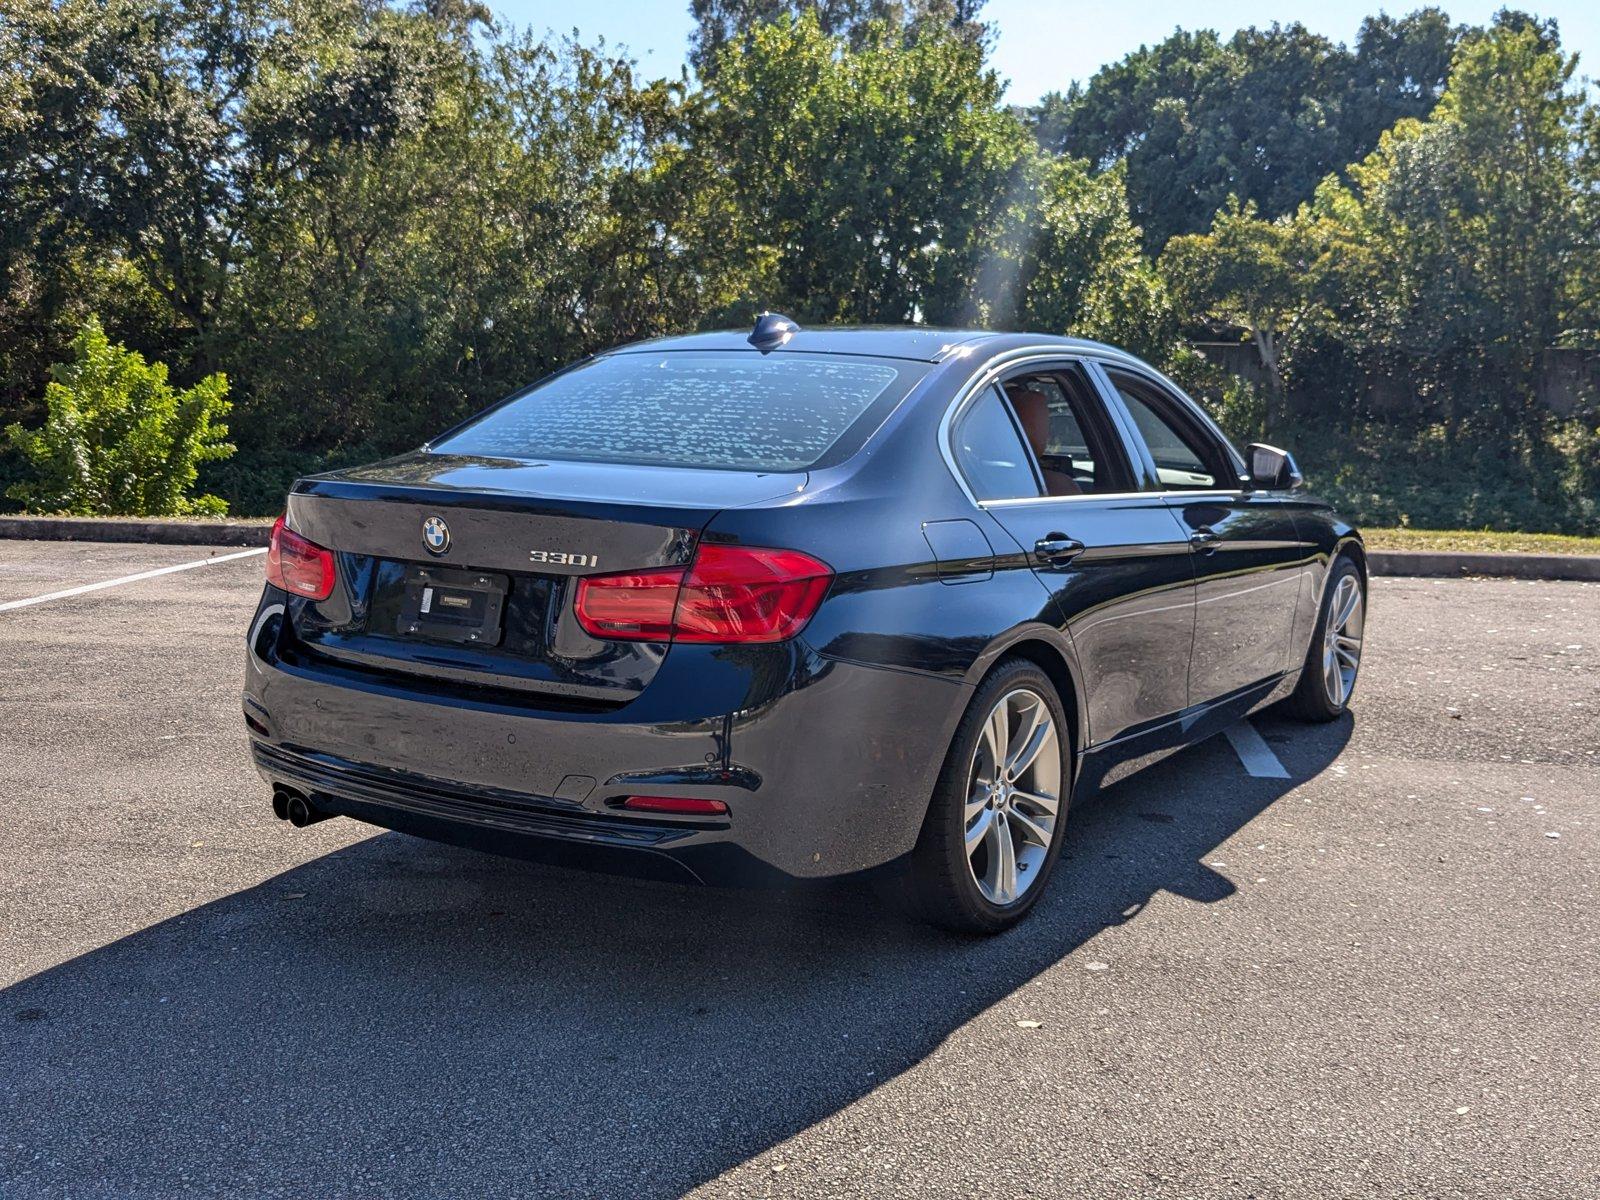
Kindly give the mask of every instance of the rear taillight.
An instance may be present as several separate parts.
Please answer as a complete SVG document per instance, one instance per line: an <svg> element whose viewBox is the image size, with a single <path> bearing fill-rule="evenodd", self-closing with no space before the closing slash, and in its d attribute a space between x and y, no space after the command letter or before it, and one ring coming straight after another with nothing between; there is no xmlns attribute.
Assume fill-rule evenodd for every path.
<svg viewBox="0 0 1600 1200"><path fill-rule="evenodd" d="M320 601L331 595L335 580L335 567L333 553L287 528L283 517L279 517L272 528L268 550L266 574L268 583L292 594Z"/></svg>
<svg viewBox="0 0 1600 1200"><path fill-rule="evenodd" d="M784 640L798 633L818 608L832 580L833 572L826 564L797 551L710 545L701 546L679 593L674 622L674 640L692 642L770 642Z"/></svg>
<svg viewBox="0 0 1600 1200"><path fill-rule="evenodd" d="M687 573L683 567L674 569L582 578L579 583L575 604L576 616L581 626L593 636L611 639L666 641L672 638L674 614L680 589Z"/></svg>
<svg viewBox="0 0 1600 1200"><path fill-rule="evenodd" d="M574 611L581 626L593 636L610 639L712 643L764 643L784 640L797 634L815 612L834 577L830 567L809 555L790 550L702 544L691 567L587 577L579 581Z"/></svg>

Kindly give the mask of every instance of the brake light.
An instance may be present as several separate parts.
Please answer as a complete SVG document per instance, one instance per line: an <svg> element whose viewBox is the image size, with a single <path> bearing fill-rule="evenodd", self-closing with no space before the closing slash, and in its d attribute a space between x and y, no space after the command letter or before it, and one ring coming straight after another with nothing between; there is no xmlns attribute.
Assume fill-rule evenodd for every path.
<svg viewBox="0 0 1600 1200"><path fill-rule="evenodd" d="M595 637L625 640L667 641L672 638L674 614L680 589L687 571L682 568L581 578L574 606L581 627Z"/></svg>
<svg viewBox="0 0 1600 1200"><path fill-rule="evenodd" d="M320 601L331 595L335 580L335 567L333 553L287 528L284 518L280 516L272 528L268 550L266 571L268 583L292 594Z"/></svg>
<svg viewBox="0 0 1600 1200"><path fill-rule="evenodd" d="M788 639L800 631L818 608L834 576L831 568L811 556L792 550L702 544L691 567L586 577L579 582L574 611L581 626L593 636L610 639L732 644L769 643Z"/></svg>
<svg viewBox="0 0 1600 1200"><path fill-rule="evenodd" d="M728 810L724 801L708 799L648 796L630 796L625 799L622 807L629 810L689 815L725 815Z"/></svg>

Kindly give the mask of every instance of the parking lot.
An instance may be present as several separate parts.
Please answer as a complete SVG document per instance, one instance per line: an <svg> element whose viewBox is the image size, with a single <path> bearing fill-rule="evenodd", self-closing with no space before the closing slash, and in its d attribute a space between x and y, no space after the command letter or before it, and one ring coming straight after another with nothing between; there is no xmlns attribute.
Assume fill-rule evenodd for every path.
<svg viewBox="0 0 1600 1200"><path fill-rule="evenodd" d="M1222 737L1122 782L1072 817L1064 867L1031 920L997 940L962 940L906 923L859 886L784 893L699 890L530 866L334 820L297 832L274 820L246 752L239 702L243 630L258 594L263 561L254 555L16 608L13 602L207 557L205 548L0 542L0 1196L248 1195L851 1196L1600 1196L1600 585L1388 578L1375 581L1354 719L1313 729L1263 715L1254 723L1289 778L1252 775Z"/></svg>

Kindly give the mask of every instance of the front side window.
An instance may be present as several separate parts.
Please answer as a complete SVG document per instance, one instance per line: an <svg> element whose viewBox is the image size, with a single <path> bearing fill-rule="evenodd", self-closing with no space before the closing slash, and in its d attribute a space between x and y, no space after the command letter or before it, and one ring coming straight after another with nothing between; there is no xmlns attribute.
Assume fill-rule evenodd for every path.
<svg viewBox="0 0 1600 1200"><path fill-rule="evenodd" d="M928 371L923 363L795 353L766 356L736 352L661 351L615 354L585 363L526 391L430 446L438 453L517 459L540 459L769 472L801 471L852 452Z"/></svg>
<svg viewBox="0 0 1600 1200"><path fill-rule="evenodd" d="M1041 490L1028 450L1004 399L995 387L985 389L962 413L952 431L952 446L957 465L980 501L1016 499L1040 496Z"/></svg>
<svg viewBox="0 0 1600 1200"><path fill-rule="evenodd" d="M1227 465L1217 447L1181 419L1167 411L1168 406L1143 383L1112 371L1111 379L1154 461L1162 490L1212 490L1228 486Z"/></svg>

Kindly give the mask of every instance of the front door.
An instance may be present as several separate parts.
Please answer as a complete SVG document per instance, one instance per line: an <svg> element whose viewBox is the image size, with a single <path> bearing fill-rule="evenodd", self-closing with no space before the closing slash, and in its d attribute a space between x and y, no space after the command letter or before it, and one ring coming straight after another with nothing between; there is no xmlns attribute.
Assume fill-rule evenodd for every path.
<svg viewBox="0 0 1600 1200"><path fill-rule="evenodd" d="M1145 376L1110 368L1106 371L1148 456L1146 468L1189 542L1196 581L1196 613L1193 657L1189 675L1190 705L1214 700L1276 677L1297 665L1293 634L1305 559L1286 494L1248 489L1233 451L1182 400Z"/></svg>

